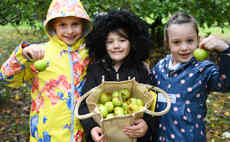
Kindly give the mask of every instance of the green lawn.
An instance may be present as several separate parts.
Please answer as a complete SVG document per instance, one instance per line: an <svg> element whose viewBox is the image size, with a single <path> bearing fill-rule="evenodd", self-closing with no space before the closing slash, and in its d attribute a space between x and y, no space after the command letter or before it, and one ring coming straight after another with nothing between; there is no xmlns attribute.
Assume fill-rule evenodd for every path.
<svg viewBox="0 0 230 142"><path fill-rule="evenodd" d="M11 51L19 44L23 41L27 41L32 43L36 43L42 41L44 41L48 38L46 37L42 37L40 33L34 29L29 27L30 26L24 25L15 27L15 26L10 25L2 26L0 25L0 61L0 65L6 59Z"/></svg>

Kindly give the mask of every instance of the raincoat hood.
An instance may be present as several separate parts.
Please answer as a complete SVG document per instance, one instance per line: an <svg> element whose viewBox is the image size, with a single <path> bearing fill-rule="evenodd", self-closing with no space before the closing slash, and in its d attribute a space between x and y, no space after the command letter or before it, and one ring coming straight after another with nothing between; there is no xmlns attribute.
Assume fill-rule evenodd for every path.
<svg viewBox="0 0 230 142"><path fill-rule="evenodd" d="M48 10L45 22L44 21L44 26L46 34L51 38L56 34L51 21L56 18L63 17L73 16L79 18L81 18L83 22L83 37L84 37L89 33L92 28L92 24L91 21L80 0L52 0L52 1Z"/></svg>

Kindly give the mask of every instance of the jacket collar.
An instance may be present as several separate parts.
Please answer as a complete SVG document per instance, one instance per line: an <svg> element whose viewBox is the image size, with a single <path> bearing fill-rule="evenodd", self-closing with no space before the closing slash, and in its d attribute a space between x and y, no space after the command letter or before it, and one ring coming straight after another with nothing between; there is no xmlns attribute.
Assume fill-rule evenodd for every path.
<svg viewBox="0 0 230 142"><path fill-rule="evenodd" d="M105 69L109 69L107 68L112 69L114 70L113 68L113 64L111 58L110 59L109 55L107 55L97 61L98 62L100 62L103 66ZM120 67L118 71L118 73L120 69L125 68L131 68L133 65L139 63L133 60L132 59L129 55L124 61Z"/></svg>
<svg viewBox="0 0 230 142"><path fill-rule="evenodd" d="M167 55L165 59L166 59L165 62L166 60L165 65L165 66L167 69L175 71L175 72L183 69L192 64L198 63L197 62L193 56L188 62L178 64L176 68L175 69L171 69L170 67L170 63L172 60L172 55L170 54L171 55Z"/></svg>
<svg viewBox="0 0 230 142"><path fill-rule="evenodd" d="M62 50L69 50L69 47L71 51L74 51L80 49L84 47L85 39L83 37L78 40L77 41L76 43L71 46L69 46L64 42L59 39L55 34L51 39L51 43L52 43L54 44Z"/></svg>

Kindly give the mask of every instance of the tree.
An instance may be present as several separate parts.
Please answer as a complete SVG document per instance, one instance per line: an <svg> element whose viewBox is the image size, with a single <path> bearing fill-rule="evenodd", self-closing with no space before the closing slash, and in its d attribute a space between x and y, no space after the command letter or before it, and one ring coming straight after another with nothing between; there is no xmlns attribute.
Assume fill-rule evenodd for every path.
<svg viewBox="0 0 230 142"><path fill-rule="evenodd" d="M9 23L18 25L21 22L25 22L31 25L32 25L37 21L43 21L45 17L46 12L50 2L50 0L44 1L46 0L35 0L37 1L31 0L1 0L0 5L0 24L3 25L7 24Z"/></svg>
<svg viewBox="0 0 230 142"><path fill-rule="evenodd" d="M155 44L155 49L158 53L162 53L164 51L158 48L163 47L163 29L165 22L169 16L177 11L184 11L189 14L193 15L197 20L201 27L206 25L210 27L211 26L216 25L220 27L224 27L225 25L230 23L230 0L167 0L82 0L82 2L87 11L92 18L97 14L102 12L106 12L111 9L127 9L133 12L137 15L144 19L149 25L152 38ZM0 7L0 23L3 24L9 23L19 24L21 20L26 22L33 25L35 21L44 21L46 13L51 0L13 0L1 0Z"/></svg>
<svg viewBox="0 0 230 142"><path fill-rule="evenodd" d="M147 21L150 27L151 35L154 42L156 52L153 52L151 60L154 64L156 62L165 55L167 50L162 50L163 42L163 30L165 22L169 16L177 11L183 11L194 16L197 20L201 27L207 26L209 27L215 25L220 27L224 27L225 25L230 23L230 1L228 0L172 0L121 0L117 1L111 0L82 0L86 8L91 15L91 17L95 17L92 15L101 12L105 12L111 9L115 9L119 8L124 9L128 9L133 12ZM155 56L159 56L156 59ZM158 55L155 54L157 51Z"/></svg>

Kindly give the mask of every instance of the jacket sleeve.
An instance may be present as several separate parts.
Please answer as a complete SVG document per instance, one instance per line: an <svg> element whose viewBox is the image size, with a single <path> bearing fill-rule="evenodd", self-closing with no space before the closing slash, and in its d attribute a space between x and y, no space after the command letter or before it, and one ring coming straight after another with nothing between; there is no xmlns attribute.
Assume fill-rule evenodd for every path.
<svg viewBox="0 0 230 142"><path fill-rule="evenodd" d="M156 72L156 66L154 66L151 70L149 76L150 82L151 80L151 85L156 86L157 85Z"/></svg>
<svg viewBox="0 0 230 142"><path fill-rule="evenodd" d="M143 118L147 124L148 125L148 129L144 137L138 138L138 142L143 142L150 141L152 135L152 131L154 127L153 127L155 123L154 124L155 120L154 117L153 117L150 115L146 113L144 113ZM140 73L142 76L142 78L140 82L143 83L148 84L152 84L149 73L145 66L141 66L143 67L141 72Z"/></svg>
<svg viewBox="0 0 230 142"><path fill-rule="evenodd" d="M27 46L29 46L29 44L25 42L22 42L21 44L16 47L16 48L12 53L9 58L5 61L1 67L0 78L1 81L5 82L7 86L16 88L17 87L21 86L26 81L30 80L32 77L32 71L30 70L30 66L32 63L33 62L29 62L22 54L22 50Z"/></svg>
<svg viewBox="0 0 230 142"><path fill-rule="evenodd" d="M87 71L86 80L85 84L84 84L82 92L83 94L90 90L91 89L99 84L96 80L95 77L96 73L92 71L94 70L94 68L92 64L91 63L88 67ZM87 118L89 119L80 120L81 123L84 129L84 130L86 137L87 142L89 142L93 141L91 135L91 129L97 126L99 126L96 121L93 120L93 118ZM83 100L79 108L79 114L85 114L89 113L89 111L88 107L86 103L86 99L84 100Z"/></svg>
<svg viewBox="0 0 230 142"><path fill-rule="evenodd" d="M208 81L208 88L211 92L212 91L229 92L230 90L230 62L229 64L230 58L230 46L229 44L229 48L223 52L219 54L219 59L218 63L219 67L218 67L211 69L211 75Z"/></svg>

